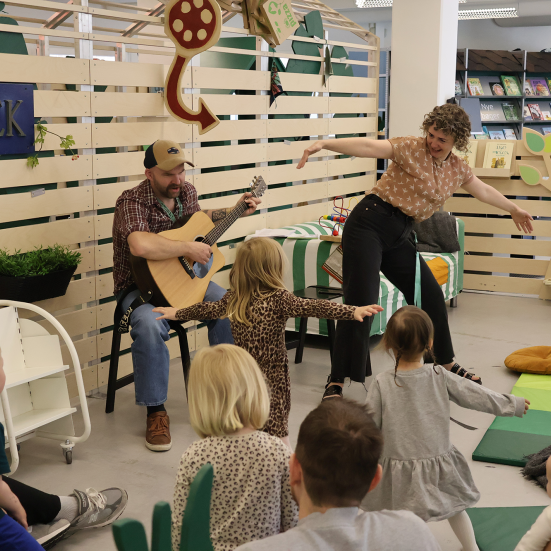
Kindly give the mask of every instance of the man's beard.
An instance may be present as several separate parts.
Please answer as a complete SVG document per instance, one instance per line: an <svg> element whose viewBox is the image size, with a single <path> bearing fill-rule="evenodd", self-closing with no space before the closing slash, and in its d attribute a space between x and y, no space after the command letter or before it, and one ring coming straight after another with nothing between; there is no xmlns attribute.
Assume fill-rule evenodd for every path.
<svg viewBox="0 0 551 551"><path fill-rule="evenodd" d="M168 199L173 199L179 195L182 186L178 186L178 191L177 195L173 195L173 193L176 193L176 189L172 190L170 193L168 189L174 185L172 184L164 188L159 183L153 175L152 177L151 184L158 193L162 196Z"/></svg>

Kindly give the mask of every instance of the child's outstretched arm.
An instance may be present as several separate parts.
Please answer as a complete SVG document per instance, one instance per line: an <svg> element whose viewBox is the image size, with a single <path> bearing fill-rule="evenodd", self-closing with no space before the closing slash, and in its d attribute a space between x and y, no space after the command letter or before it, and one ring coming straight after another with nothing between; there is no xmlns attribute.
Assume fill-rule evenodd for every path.
<svg viewBox="0 0 551 551"><path fill-rule="evenodd" d="M357 307L349 305L339 304L326 299L305 299L297 297L286 290L281 297L281 305L285 314L288 318L295 317L313 317L321 319L352 320L363 321L363 317L375 315L384 309L377 305Z"/></svg>
<svg viewBox="0 0 551 551"><path fill-rule="evenodd" d="M521 397L508 394L501 394L484 387L450 372L441 367L438 372L446 378L447 387L450 400L462 407L474 410L493 414L497 416L513 416L522 417L528 409L530 402Z"/></svg>
<svg viewBox="0 0 551 551"><path fill-rule="evenodd" d="M217 319L225 315L227 310L227 305L228 295L226 294L222 299L216 302L202 302L186 308L178 310L177 308L169 307L156 307L152 311L161 314L156 320L164 319L184 321L197 320Z"/></svg>

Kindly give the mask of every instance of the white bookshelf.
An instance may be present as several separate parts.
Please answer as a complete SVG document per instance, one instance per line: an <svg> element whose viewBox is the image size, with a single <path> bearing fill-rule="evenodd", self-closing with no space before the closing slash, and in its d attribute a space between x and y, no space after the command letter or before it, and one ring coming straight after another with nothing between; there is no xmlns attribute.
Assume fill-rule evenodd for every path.
<svg viewBox="0 0 551 551"><path fill-rule="evenodd" d="M90 432L90 423L78 357L72 341L60 324L47 312L31 304L0 301L0 323L0 343L6 376L6 385L1 395L2 409L0 420L4 425L6 435L12 458L11 473L15 471L20 461L16 443L33 435L62 440L61 444L68 463L72 462L72 449L75 443L86 440ZM72 418L77 409L71 406L65 375L69 365L63 364L59 335L51 334L37 322L19 317L19 310L23 308L27 308L41 315L50 321L58 331L69 348L77 382L85 428L83 435L76 438Z"/></svg>

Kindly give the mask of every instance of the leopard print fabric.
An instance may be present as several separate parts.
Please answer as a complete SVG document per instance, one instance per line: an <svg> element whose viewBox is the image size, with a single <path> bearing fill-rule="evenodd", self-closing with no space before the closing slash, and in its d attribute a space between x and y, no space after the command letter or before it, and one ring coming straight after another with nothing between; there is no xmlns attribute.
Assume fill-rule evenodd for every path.
<svg viewBox="0 0 551 551"><path fill-rule="evenodd" d="M294 527L298 521L298 509L292 497L289 479L289 462L291 451L280 439L259 431L239 436L209 437L193 443L182 456L178 470L172 509L172 547L174 551L179 551L182 522L191 483L203 465L209 463L213 466L214 476L211 498L210 519L210 535L215 551L231 551L243 544L274 535Z"/></svg>
<svg viewBox="0 0 551 551"><path fill-rule="evenodd" d="M247 350L257 362L267 381L270 391L270 416L263 430L270 434L281 438L288 435L288 421L291 404L291 398L287 351L285 344L285 326L289 318L300 317L313 317L323 319L332 319L353 320L355 307L339 304L323 299L319 300L303 299L298 297L286 290L277 291L254 298L250 306L252 326L231 320L231 328L235 344ZM215 319L226 316L228 301L231 296L231 290L220 301L199 303L190 307L177 311L176 318L181 321Z"/></svg>

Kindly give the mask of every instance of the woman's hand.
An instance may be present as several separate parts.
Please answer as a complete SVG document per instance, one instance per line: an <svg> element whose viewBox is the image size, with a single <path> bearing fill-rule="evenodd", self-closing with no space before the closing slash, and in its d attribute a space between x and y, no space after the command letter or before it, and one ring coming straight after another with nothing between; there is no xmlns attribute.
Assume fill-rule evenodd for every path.
<svg viewBox="0 0 551 551"><path fill-rule="evenodd" d="M511 212L511 216L516 225L517 229L523 231L526 233L530 233L533 231L533 227L532 223L533 219L531 215L526 211L522 209L518 208Z"/></svg>
<svg viewBox="0 0 551 551"><path fill-rule="evenodd" d="M171 320L176 320L176 314L178 310L177 308L169 307L157 307L153 309L153 312L161 313L162 315L161 316L156 318L156 320L166 319Z"/></svg>
<svg viewBox="0 0 551 551"><path fill-rule="evenodd" d="M309 156L314 154L318 152L324 148L323 141L316 141L316 142L306 149L305 149L302 157L300 161L297 166L297 170L303 168L308 160Z"/></svg>
<svg viewBox="0 0 551 551"><path fill-rule="evenodd" d="M356 307L354 314L355 320L362 322L364 317L374 315L384 310L381 306L377 305L369 305L371 306Z"/></svg>

